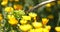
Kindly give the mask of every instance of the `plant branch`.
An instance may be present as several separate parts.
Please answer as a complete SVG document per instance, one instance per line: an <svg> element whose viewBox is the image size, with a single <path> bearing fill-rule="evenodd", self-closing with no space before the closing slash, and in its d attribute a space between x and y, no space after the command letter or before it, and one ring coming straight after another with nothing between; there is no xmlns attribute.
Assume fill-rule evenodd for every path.
<svg viewBox="0 0 60 32"><path fill-rule="evenodd" d="M47 0L49 1L45 1L41 3L40 3L27 11L27 13L28 13L34 10L35 9L40 7L48 3L56 1L54 0Z"/></svg>

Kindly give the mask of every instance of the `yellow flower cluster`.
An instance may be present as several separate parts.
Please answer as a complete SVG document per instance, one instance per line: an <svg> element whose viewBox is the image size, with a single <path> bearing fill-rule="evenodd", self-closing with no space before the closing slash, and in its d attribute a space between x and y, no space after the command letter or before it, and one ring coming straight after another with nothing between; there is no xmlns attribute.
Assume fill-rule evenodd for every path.
<svg viewBox="0 0 60 32"><path fill-rule="evenodd" d="M44 28L32 29L31 29L27 32L49 32L49 29L48 31L49 27L48 26L48 29Z"/></svg>
<svg viewBox="0 0 60 32"><path fill-rule="evenodd" d="M49 32L51 28L51 26L47 25L49 26L45 25L48 23L49 19L45 18L42 18L42 23L40 22L35 21L37 19L35 19L37 15L36 13L29 13L29 16L22 16L22 19L20 21L21 25L18 27L24 32ZM30 19L33 18L34 20L34 21L33 23L32 21L30 25L27 20L32 20ZM30 22L30 21L29 21L29 22Z"/></svg>
<svg viewBox="0 0 60 32"><path fill-rule="evenodd" d="M21 24L26 24L28 20L31 20L32 16L34 18L36 18L37 14L33 13L29 13L29 16L22 16L22 19L20 21ZM37 19L33 19L35 20Z"/></svg>
<svg viewBox="0 0 60 32"><path fill-rule="evenodd" d="M14 9L11 7L6 7L5 10L5 12L9 12L8 13L13 11Z"/></svg>
<svg viewBox="0 0 60 32"><path fill-rule="evenodd" d="M15 19L14 15L9 15L7 16L9 20L8 21L9 24L14 25L18 24L18 20Z"/></svg>

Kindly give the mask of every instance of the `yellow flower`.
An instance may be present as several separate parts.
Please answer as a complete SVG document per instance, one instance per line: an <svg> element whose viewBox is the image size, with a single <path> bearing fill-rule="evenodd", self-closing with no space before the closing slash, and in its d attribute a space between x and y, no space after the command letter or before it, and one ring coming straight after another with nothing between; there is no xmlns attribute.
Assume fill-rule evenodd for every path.
<svg viewBox="0 0 60 32"><path fill-rule="evenodd" d="M14 25L18 24L18 21L15 19L10 19L8 22L9 24Z"/></svg>
<svg viewBox="0 0 60 32"><path fill-rule="evenodd" d="M31 20L31 17L29 16L22 16L22 19L27 20Z"/></svg>
<svg viewBox="0 0 60 32"><path fill-rule="evenodd" d="M14 10L12 7L6 7L5 10L6 12L10 12Z"/></svg>
<svg viewBox="0 0 60 32"><path fill-rule="evenodd" d="M43 32L43 28L38 28L40 29L35 29L35 32Z"/></svg>
<svg viewBox="0 0 60 32"><path fill-rule="evenodd" d="M27 32L35 32L35 29L31 29Z"/></svg>
<svg viewBox="0 0 60 32"><path fill-rule="evenodd" d="M25 24L27 25L22 25L18 27L23 31L27 31L33 28L32 27L30 24Z"/></svg>
<svg viewBox="0 0 60 32"><path fill-rule="evenodd" d="M35 28L39 28L42 27L42 23L38 22L33 22L32 24Z"/></svg>
<svg viewBox="0 0 60 32"><path fill-rule="evenodd" d="M55 17L53 15L49 15L48 17L49 19L53 19Z"/></svg>
<svg viewBox="0 0 60 32"><path fill-rule="evenodd" d="M44 32L48 32L50 31L44 28L43 31Z"/></svg>
<svg viewBox="0 0 60 32"><path fill-rule="evenodd" d="M18 9L22 10L23 8L23 6L18 4L16 4L13 6L15 10L20 10Z"/></svg>
<svg viewBox="0 0 60 32"><path fill-rule="evenodd" d="M52 26L46 26L44 27L50 31L51 27Z"/></svg>
<svg viewBox="0 0 60 32"><path fill-rule="evenodd" d="M60 32L60 27L55 27L55 30Z"/></svg>
<svg viewBox="0 0 60 32"><path fill-rule="evenodd" d="M42 18L42 22L45 26L48 22L50 20L46 18Z"/></svg>
<svg viewBox="0 0 60 32"><path fill-rule="evenodd" d="M35 13L29 13L29 16L32 17L36 17L38 15Z"/></svg>
<svg viewBox="0 0 60 32"><path fill-rule="evenodd" d="M44 6L48 7L51 7L51 4L49 3Z"/></svg>
<svg viewBox="0 0 60 32"><path fill-rule="evenodd" d="M8 1L5 1L1 2L1 5L6 6L8 3Z"/></svg>
<svg viewBox="0 0 60 32"><path fill-rule="evenodd" d="M26 24L28 22L25 20L20 20L21 25L22 24Z"/></svg>
<svg viewBox="0 0 60 32"><path fill-rule="evenodd" d="M7 18L10 19L15 19L14 15L7 15Z"/></svg>

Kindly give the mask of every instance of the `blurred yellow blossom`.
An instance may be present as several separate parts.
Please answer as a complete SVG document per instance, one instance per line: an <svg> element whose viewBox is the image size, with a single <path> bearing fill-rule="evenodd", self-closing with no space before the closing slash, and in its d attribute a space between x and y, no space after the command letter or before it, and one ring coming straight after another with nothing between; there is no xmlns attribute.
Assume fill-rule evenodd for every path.
<svg viewBox="0 0 60 32"><path fill-rule="evenodd" d="M5 12L10 12L14 10L12 7L6 7L5 10Z"/></svg>
<svg viewBox="0 0 60 32"><path fill-rule="evenodd" d="M18 20L14 19L10 19L8 22L9 24L14 25L18 24Z"/></svg>
<svg viewBox="0 0 60 32"><path fill-rule="evenodd" d="M36 28L41 28L42 27L42 23L38 22L33 22L32 25Z"/></svg>
<svg viewBox="0 0 60 32"><path fill-rule="evenodd" d="M35 32L43 32L43 28L38 28L40 29L35 29Z"/></svg>
<svg viewBox="0 0 60 32"><path fill-rule="evenodd" d="M45 26L45 28L49 30L50 32L51 26L47 25L49 26Z"/></svg>
<svg viewBox="0 0 60 32"><path fill-rule="evenodd" d="M7 15L7 16L9 20L8 19L9 24L13 25L18 24L18 20L16 19L15 19L14 15Z"/></svg>
<svg viewBox="0 0 60 32"><path fill-rule="evenodd" d="M29 16L22 16L22 19L27 20L31 20L31 17Z"/></svg>
<svg viewBox="0 0 60 32"><path fill-rule="evenodd" d="M15 10L20 10L18 9L22 10L23 8L23 6L18 4L14 4L14 6L13 6Z"/></svg>
<svg viewBox="0 0 60 32"><path fill-rule="evenodd" d="M29 16L32 17L36 17L38 15L35 13L29 13Z"/></svg>
<svg viewBox="0 0 60 32"><path fill-rule="evenodd" d="M49 30L44 28L43 27L43 32L49 32Z"/></svg>
<svg viewBox="0 0 60 32"><path fill-rule="evenodd" d="M42 18L42 22L45 26L48 22L50 20L46 18Z"/></svg>
<svg viewBox="0 0 60 32"><path fill-rule="evenodd" d="M8 1L5 1L1 2L1 5L6 6L8 3Z"/></svg>
<svg viewBox="0 0 60 32"><path fill-rule="evenodd" d="M58 32L60 32L60 27L55 27L55 30Z"/></svg>
<svg viewBox="0 0 60 32"><path fill-rule="evenodd" d="M25 24L27 25L22 25L18 27L23 31L27 31L33 28L32 27L30 24Z"/></svg>
<svg viewBox="0 0 60 32"><path fill-rule="evenodd" d="M51 4L49 3L44 6L48 7L51 7Z"/></svg>
<svg viewBox="0 0 60 32"><path fill-rule="evenodd" d="M31 29L27 32L35 32L35 29Z"/></svg>
<svg viewBox="0 0 60 32"><path fill-rule="evenodd" d="M7 18L10 19L15 19L14 15L7 15Z"/></svg>
<svg viewBox="0 0 60 32"><path fill-rule="evenodd" d="M20 20L21 25L22 24L26 24L28 22L25 20Z"/></svg>

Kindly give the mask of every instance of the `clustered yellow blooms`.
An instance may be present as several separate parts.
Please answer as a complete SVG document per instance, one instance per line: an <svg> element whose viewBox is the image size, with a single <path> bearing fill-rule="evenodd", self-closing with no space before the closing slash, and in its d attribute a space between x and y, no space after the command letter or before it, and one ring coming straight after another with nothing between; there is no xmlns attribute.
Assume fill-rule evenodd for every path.
<svg viewBox="0 0 60 32"><path fill-rule="evenodd" d="M38 29L32 29L27 32L48 32L50 31L44 28L40 28Z"/></svg>
<svg viewBox="0 0 60 32"><path fill-rule="evenodd" d="M31 20L32 17L35 18L36 18L37 14L35 13L29 13L29 16L22 16L22 19L20 21L21 24L25 24L29 21L26 20ZM37 19L35 19L35 20L36 20Z"/></svg>
<svg viewBox="0 0 60 32"><path fill-rule="evenodd" d="M35 21L36 20L36 18L37 14L35 13L29 13L29 15L27 16L22 16L22 19L20 21L21 25L19 25L19 28L24 32L49 32L51 28L51 26L47 25L49 26L46 25L49 20L50 19L44 18L42 18L42 23L40 22ZM34 22L31 23L31 26L28 22L28 20L31 20L32 17L34 19ZM45 26L43 28L43 23ZM30 22L31 21L29 21L29 22ZM34 27L34 28L33 29L33 27Z"/></svg>
<svg viewBox="0 0 60 32"><path fill-rule="evenodd" d="M55 30L58 32L60 32L60 27L55 27Z"/></svg>
<svg viewBox="0 0 60 32"><path fill-rule="evenodd" d="M8 13L13 11L14 9L11 7L6 7L5 10L5 12L9 12Z"/></svg>
<svg viewBox="0 0 60 32"><path fill-rule="evenodd" d="M19 20L15 19L14 15L10 15L6 16L8 17L8 23L12 25L17 25L18 23L18 21Z"/></svg>
<svg viewBox="0 0 60 32"><path fill-rule="evenodd" d="M1 12L0 14L0 22L3 18Z"/></svg>

